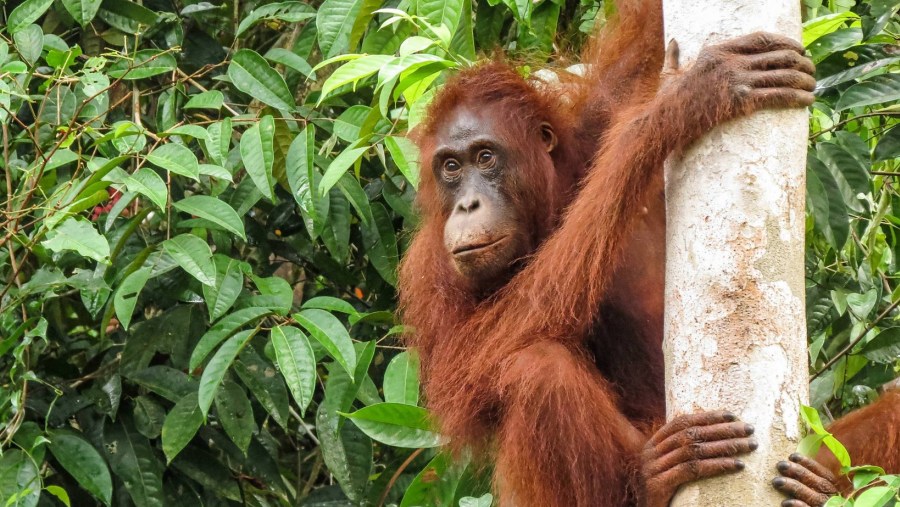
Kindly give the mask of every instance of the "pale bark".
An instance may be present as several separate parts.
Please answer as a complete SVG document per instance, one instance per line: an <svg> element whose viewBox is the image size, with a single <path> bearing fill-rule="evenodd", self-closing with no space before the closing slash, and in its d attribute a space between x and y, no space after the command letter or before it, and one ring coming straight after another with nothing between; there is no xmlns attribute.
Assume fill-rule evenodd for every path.
<svg viewBox="0 0 900 507"><path fill-rule="evenodd" d="M673 502L673 506L778 506L783 499L769 484L776 473L775 464L793 452L801 435L798 406L808 398L804 303L804 223L807 111L766 111L717 128L679 158L668 160L666 172L667 217L667 243L665 343L668 417L705 410L730 410L755 427L760 449L742 458L748 468L739 474L692 483L681 490ZM740 0L705 2L694 0L664 0L666 40L674 39L680 45L682 66L689 65L702 46L760 30L801 37L799 0Z"/></svg>

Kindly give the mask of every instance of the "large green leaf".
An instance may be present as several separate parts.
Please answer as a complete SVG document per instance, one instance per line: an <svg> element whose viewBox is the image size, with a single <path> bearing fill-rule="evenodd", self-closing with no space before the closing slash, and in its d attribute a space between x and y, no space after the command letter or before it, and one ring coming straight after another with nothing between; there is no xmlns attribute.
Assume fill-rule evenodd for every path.
<svg viewBox="0 0 900 507"><path fill-rule="evenodd" d="M418 161L419 155L418 150L414 143L408 139L403 137L388 136L384 140L385 146L387 146L392 158L405 178L412 184L414 188L418 188L419 178L419 172Z"/></svg>
<svg viewBox="0 0 900 507"><path fill-rule="evenodd" d="M390 215L381 203L372 203L371 208L373 220L369 225L363 224L361 230L365 249L369 260L383 279L392 285L396 285L399 257L397 241Z"/></svg>
<svg viewBox="0 0 900 507"><path fill-rule="evenodd" d="M149 198L160 210L165 211L168 195L168 189L164 180L153 170L148 167L141 167L137 172L125 179L124 183L130 192L137 192Z"/></svg>
<svg viewBox="0 0 900 507"><path fill-rule="evenodd" d="M900 357L900 328L890 328L882 332L868 343L860 352L870 361L881 364L894 364Z"/></svg>
<svg viewBox="0 0 900 507"><path fill-rule="evenodd" d="M447 27L451 36L455 33L460 21L463 4L463 0L420 0L416 3L418 11L417 14L427 20L431 25Z"/></svg>
<svg viewBox="0 0 900 507"><path fill-rule="evenodd" d="M403 352L396 356L389 364L385 372L383 389L386 402L413 405L418 404L419 390L419 382L418 377L419 361L415 353Z"/></svg>
<svg viewBox="0 0 900 507"><path fill-rule="evenodd" d="M378 441L395 447L418 448L436 447L441 445L441 438L433 429L429 419L429 413L423 408L404 404L392 403L381 403L366 407L345 415L353 420L356 425L371 438Z"/></svg>
<svg viewBox="0 0 900 507"><path fill-rule="evenodd" d="M173 203L173 205L176 209L194 216L208 220L219 225L225 229L237 235L242 239L246 240L243 223L235 210L229 205L218 198L204 195L194 195Z"/></svg>
<svg viewBox="0 0 900 507"><path fill-rule="evenodd" d="M114 423L107 423L104 429L104 448L111 471L121 479L132 500L137 507L162 507L166 505L163 496L162 473L162 465L155 455L147 439L136 431L128 418L123 418Z"/></svg>
<svg viewBox="0 0 900 507"><path fill-rule="evenodd" d="M322 196L327 195L334 185L343 177L345 173L369 148L368 146L344 149L330 164L323 177L319 187L319 192Z"/></svg>
<svg viewBox="0 0 900 507"><path fill-rule="evenodd" d="M103 0L62 0L62 4L72 17L83 27L92 20L97 13Z"/></svg>
<svg viewBox="0 0 900 507"><path fill-rule="evenodd" d="M882 135L881 139L879 139L874 151L874 161L881 162L900 158L900 126L895 126Z"/></svg>
<svg viewBox="0 0 900 507"><path fill-rule="evenodd" d="M167 253L189 274L205 285L215 286L216 280L216 270L212 258L212 253L207 242L191 234L182 234L163 242L162 246Z"/></svg>
<svg viewBox="0 0 900 507"><path fill-rule="evenodd" d="M317 309L307 309L293 315L294 319L308 331L345 370L352 379L354 378L354 370L356 366L356 353L350 336L343 324L331 313Z"/></svg>
<svg viewBox="0 0 900 507"><path fill-rule="evenodd" d="M815 219L815 226L821 230L834 249L838 251L843 247L849 235L849 228L848 211L843 199L841 190L828 168L810 152L808 156L807 167L807 194L810 210Z"/></svg>
<svg viewBox="0 0 900 507"><path fill-rule="evenodd" d="M31 24L43 15L49 8L52 4L54 0L26 0L13 9L9 14L6 25L8 33L14 34L23 28Z"/></svg>
<svg viewBox="0 0 900 507"><path fill-rule="evenodd" d="M289 409L288 393L281 376L277 374L275 367L264 359L251 347L245 347L233 365L234 370L244 384L252 392L254 396L272 417L275 422L283 428L287 429Z"/></svg>
<svg viewBox="0 0 900 507"><path fill-rule="evenodd" d="M306 335L296 328L289 326L280 326L272 329L271 338L278 365L294 399L303 414L312 400L316 381L316 363L313 351Z"/></svg>
<svg viewBox="0 0 900 507"><path fill-rule="evenodd" d="M40 27L34 24L30 24L24 26L14 34L13 39L17 50L22 59L32 65L37 61L41 54L44 44L44 35ZM4 70L9 71L10 69Z"/></svg>
<svg viewBox="0 0 900 507"><path fill-rule="evenodd" d="M41 478L40 473L32 457L18 449L14 448L5 451L0 458L0 499L4 500L5 504L11 507L37 507L41 493Z"/></svg>
<svg viewBox="0 0 900 507"><path fill-rule="evenodd" d="M69 218L47 234L47 239L42 243L45 248L56 251L72 250L83 256L93 259L99 262L107 262L110 255L109 242L89 222L73 218Z"/></svg>
<svg viewBox="0 0 900 507"><path fill-rule="evenodd" d="M146 157L147 161L168 171L177 174L189 177L195 180L199 180L199 163L197 158L191 150L177 143L171 142L158 147L149 153Z"/></svg>
<svg viewBox="0 0 900 507"><path fill-rule="evenodd" d="M66 431L56 431L50 434L50 450L56 459L69 474L74 477L80 486L100 500L106 505L110 505L112 497L112 480L106 462L97 450L84 438L72 432Z"/></svg>
<svg viewBox="0 0 900 507"><path fill-rule="evenodd" d="M243 289L244 277L239 265L238 261L220 254L216 254L213 259L216 266L216 282L215 286L203 285L203 293L211 320L216 320L223 316L233 305Z"/></svg>
<svg viewBox="0 0 900 507"><path fill-rule="evenodd" d="M207 364L201 377L198 395L198 402L203 415L206 416L226 373L237 355L244 346L256 332L256 330L246 330L236 334L224 342Z"/></svg>
<svg viewBox="0 0 900 507"><path fill-rule="evenodd" d="M889 73L876 76L872 78L852 86L842 93L836 105L835 110L839 111L851 108L874 105L894 101L900 99L900 74L894 73Z"/></svg>
<svg viewBox="0 0 900 507"><path fill-rule="evenodd" d="M247 453L253 434L257 432L252 406L243 388L234 381L225 380L215 396L215 403L217 416L225 432L244 454Z"/></svg>
<svg viewBox="0 0 900 507"><path fill-rule="evenodd" d="M389 55L368 55L360 58L353 59L340 67L323 83L319 100L320 104L333 91L342 86L352 83L356 83L362 79L374 75L396 57Z"/></svg>
<svg viewBox="0 0 900 507"><path fill-rule="evenodd" d="M241 327L273 312L267 308L256 308L252 307L238 310L230 314L214 324L201 338L195 347L190 358L189 365L191 370L197 368L207 356L217 345L237 331Z"/></svg>
<svg viewBox="0 0 900 507"><path fill-rule="evenodd" d="M123 59L118 61L111 66L107 72L110 77L115 78L120 78L126 80L134 80L143 79L165 73L174 71L177 67L177 63L174 56L170 53L157 50L148 50L139 51L135 53L132 60L127 60Z"/></svg>
<svg viewBox="0 0 900 507"><path fill-rule="evenodd" d="M240 150L245 169L260 192L270 200L274 200L274 178L273 174L274 154L273 142L275 129L273 117L267 115L247 130L240 139Z"/></svg>
<svg viewBox="0 0 900 507"><path fill-rule="evenodd" d="M149 267L144 267L128 275L121 283L114 296L114 306L117 318L124 329L128 329L138 297L149 279L152 271Z"/></svg>
<svg viewBox="0 0 900 507"><path fill-rule="evenodd" d="M191 392L180 399L166 416L162 429L162 447L168 463L172 461L194 437L202 424L205 416L201 411L198 402L198 392Z"/></svg>
<svg viewBox="0 0 900 507"><path fill-rule="evenodd" d="M282 76L269 66L265 59L257 53L249 49L241 49L235 53L229 66L227 73L232 82L237 89L277 109L290 111L294 109L295 103L293 96Z"/></svg>
<svg viewBox="0 0 900 507"><path fill-rule="evenodd" d="M235 34L235 37L239 37L248 29L260 21L275 19L285 21L291 23L295 23L315 17L316 13L315 9L308 4L296 1L286 1L273 3L260 6L250 11L241 21Z"/></svg>
<svg viewBox="0 0 900 507"><path fill-rule="evenodd" d="M331 58L348 50L350 36L357 18L362 8L364 0L325 0L319 7L316 17L316 26L318 33L318 40L320 49L325 58Z"/></svg>

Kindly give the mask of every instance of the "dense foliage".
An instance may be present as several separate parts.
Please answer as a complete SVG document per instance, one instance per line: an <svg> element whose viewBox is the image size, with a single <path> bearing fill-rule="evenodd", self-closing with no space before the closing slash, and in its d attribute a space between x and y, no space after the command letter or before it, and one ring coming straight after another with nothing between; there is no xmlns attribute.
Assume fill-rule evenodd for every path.
<svg viewBox="0 0 900 507"><path fill-rule="evenodd" d="M393 314L397 264L417 220L411 204L418 178L415 147L402 135L421 119L425 105L449 73L497 47L531 63L564 65L606 8L596 1L454 0L195 1L191 0L10 0L0 12L0 168L0 450L0 501L5 505L433 505L490 506L484 476L441 453L420 402L415 353L398 347L400 328ZM818 66L819 100L812 110L808 180L808 314L813 406L828 418L865 403L900 370L900 276L900 193L895 173L900 173L900 25L897 0L805 1L805 41ZM900 479L884 476L879 495L863 492L856 506L884 505L900 485ZM862 485L877 471L858 474Z"/></svg>

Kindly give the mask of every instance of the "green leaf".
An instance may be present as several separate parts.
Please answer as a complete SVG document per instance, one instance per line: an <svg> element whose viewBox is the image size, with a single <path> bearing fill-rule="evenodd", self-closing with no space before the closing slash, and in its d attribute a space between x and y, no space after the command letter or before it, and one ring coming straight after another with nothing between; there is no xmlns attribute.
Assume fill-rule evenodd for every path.
<svg viewBox="0 0 900 507"><path fill-rule="evenodd" d="M849 226L848 211L843 199L840 187L827 167L813 153L809 152L807 162L807 195L810 210L815 220L815 226L822 231L826 238L835 250L839 251L846 242L849 235Z"/></svg>
<svg viewBox="0 0 900 507"><path fill-rule="evenodd" d="M245 169L260 192L269 199L274 201L274 178L273 174L274 154L273 142L275 129L273 117L266 115L259 122L248 129L240 139L240 151Z"/></svg>
<svg viewBox="0 0 900 507"><path fill-rule="evenodd" d="M419 16L423 17L433 26L446 26L451 36L455 33L460 21L462 12L463 0L420 0L416 3Z"/></svg>
<svg viewBox="0 0 900 507"><path fill-rule="evenodd" d="M147 439L135 431L129 417L124 417L113 423L107 422L104 428L104 448L111 471L120 478L136 507L164 507L162 479L162 467Z"/></svg>
<svg viewBox="0 0 900 507"><path fill-rule="evenodd" d="M251 404L244 390L235 382L226 380L222 383L222 387L217 392L215 398L216 411L218 419L226 433L239 449L246 455L253 435L257 430Z"/></svg>
<svg viewBox="0 0 900 507"><path fill-rule="evenodd" d="M336 312L344 313L350 315L355 315L358 313L352 305L346 301L336 298L328 296L318 296L303 302L302 309L309 309L314 308Z"/></svg>
<svg viewBox="0 0 900 507"><path fill-rule="evenodd" d="M283 78L268 64L264 58L254 51L247 49L241 49L235 53L228 68L227 74L237 89L277 109L292 111L295 106L294 98Z"/></svg>
<svg viewBox="0 0 900 507"><path fill-rule="evenodd" d="M23 27L15 33L13 37L16 48L23 60L32 65L36 62L41 55L43 47L44 34L38 25L30 24Z"/></svg>
<svg viewBox="0 0 900 507"><path fill-rule="evenodd" d="M858 194L867 194L871 192L871 177L866 167L842 147L833 143L827 142L818 144L816 148L817 157L823 162L831 173L840 189L847 207L856 211L863 211L862 205L857 197Z"/></svg>
<svg viewBox="0 0 900 507"><path fill-rule="evenodd" d="M275 352L278 366L302 415L304 414L312 399L314 393L316 380L316 363L314 353L306 335L297 328L288 326L280 326L272 329L271 334L272 345Z"/></svg>
<svg viewBox="0 0 900 507"><path fill-rule="evenodd" d="M340 87L351 83L355 83L378 72L384 66L397 57L389 55L368 55L350 61L339 68L323 83L320 97L318 103L320 104L331 92Z"/></svg>
<svg viewBox="0 0 900 507"><path fill-rule="evenodd" d="M436 447L442 444L440 435L433 431L428 412L423 408L397 403L381 403L366 407L349 414L343 414L352 420L366 435L375 440L394 447L413 448L425 448Z"/></svg>
<svg viewBox="0 0 900 507"><path fill-rule="evenodd" d="M211 124L207 129L207 138L205 142L210 159L217 164L221 166L225 166L230 149L232 132L233 132L231 118L227 117L222 121Z"/></svg>
<svg viewBox="0 0 900 507"><path fill-rule="evenodd" d="M99 262L108 262L110 251L109 244L106 238L99 233L89 222L71 217L47 234L48 239L42 242L43 246L49 250L58 251L73 250L81 255L95 260Z"/></svg>
<svg viewBox="0 0 900 507"><path fill-rule="evenodd" d="M892 73L875 76L870 79L854 85L842 93L835 107L835 111L839 111L851 108L874 105L897 100L900 99L900 74Z"/></svg>
<svg viewBox="0 0 900 507"><path fill-rule="evenodd" d="M4 451L0 459L0 499L5 500L4 506L19 507L37 507L41 494L41 482L40 473L35 464L34 459L18 449L13 448Z"/></svg>
<svg viewBox="0 0 900 507"><path fill-rule="evenodd" d="M459 507L491 507L493 504L493 496L489 493L477 498L471 497L465 497L460 499L459 503ZM559 8L558 4L556 7Z"/></svg>
<svg viewBox="0 0 900 507"><path fill-rule="evenodd" d="M104 0L98 15L100 18L111 26L123 32L130 34L137 34L145 32L152 27L158 22L159 18L154 12L134 2L126 0Z"/></svg>
<svg viewBox="0 0 900 507"><path fill-rule="evenodd" d="M147 161L170 172L181 175L186 176L199 181L199 163L197 158L191 150L179 144L171 142L158 147L149 153L146 157Z"/></svg>
<svg viewBox="0 0 900 507"><path fill-rule="evenodd" d="M147 49L136 52L131 60L125 59L121 59L117 61L108 69L107 74L113 78L127 80L134 80L143 79L165 73L172 72L177 68L177 63L174 56L171 53L158 50Z"/></svg>
<svg viewBox="0 0 900 507"><path fill-rule="evenodd" d="M397 283L397 274L399 262L399 256L396 235L390 216L387 211L380 202L371 203L371 210L374 222L370 224L362 224L361 229L365 251L369 260L382 278L394 287Z"/></svg>
<svg viewBox="0 0 900 507"><path fill-rule="evenodd" d="M267 59L283 65L303 75L311 80L315 81L317 77L312 67L305 59L291 51L283 48L272 48L263 56Z"/></svg>
<svg viewBox="0 0 900 507"><path fill-rule="evenodd" d="M101 6L102 0L62 0L62 4L72 17L83 27L93 19Z"/></svg>
<svg viewBox="0 0 900 507"><path fill-rule="evenodd" d="M62 466L78 483L82 487L100 500L106 505L110 505L112 497L112 480L106 462L100 454L88 441L74 433L67 431L56 431L50 434L50 450L56 459Z"/></svg>
<svg viewBox="0 0 900 507"><path fill-rule="evenodd" d="M243 274L240 269L239 262L233 259L220 254L215 254L214 259L216 267L216 282L214 286L203 285L202 288L211 320L215 321L225 314L234 304L243 288Z"/></svg>
<svg viewBox="0 0 900 507"><path fill-rule="evenodd" d="M130 192L137 192L149 198L161 211L165 212L168 195L168 189L164 180L154 171L147 167L143 167L123 181Z"/></svg>
<svg viewBox="0 0 900 507"><path fill-rule="evenodd" d="M144 267L132 273L124 279L119 287L116 291L114 298L114 308L118 319L123 328L127 330L130 324L134 309L136 305L138 297L149 279L152 271L149 267Z"/></svg>
<svg viewBox="0 0 900 507"><path fill-rule="evenodd" d="M194 216L208 220L239 236L241 239L246 240L243 222L234 209L228 204L218 198L204 195L194 195L172 204L176 209Z"/></svg>
<svg viewBox="0 0 900 507"><path fill-rule="evenodd" d="M191 370L196 369L213 349L221 342L233 334L241 327L264 316L271 314L271 310L267 308L258 308L252 307L238 310L230 314L214 324L201 338L195 347L189 361L189 366Z"/></svg>
<svg viewBox="0 0 900 507"><path fill-rule="evenodd" d="M419 362L418 358L415 354L406 351L397 355L389 364L385 372L383 389L386 402L417 405L419 396L419 382L418 378Z"/></svg>
<svg viewBox="0 0 900 507"><path fill-rule="evenodd" d="M309 122L304 129L292 142L286 157L286 176L289 188L299 206L311 238L316 239L324 228L330 205L330 201L327 195L320 194L317 190L318 186L321 182L321 176L314 166L315 144L315 126Z"/></svg>
<svg viewBox="0 0 900 507"><path fill-rule="evenodd" d="M180 399L166 416L161 432L162 447L168 463L172 461L194 437L203 423L204 417L198 404L198 392L191 392Z"/></svg>
<svg viewBox="0 0 900 507"><path fill-rule="evenodd" d="M890 328L882 332L868 343L864 347L860 352L870 361L880 364L893 364L900 359L900 328Z"/></svg>
<svg viewBox="0 0 900 507"><path fill-rule="evenodd" d="M9 34L15 34L26 26L31 24L43 15L49 8L52 4L54 0L26 0L20 4L10 12L7 20L6 27Z"/></svg>
<svg viewBox="0 0 900 507"><path fill-rule="evenodd" d="M196 95L193 95L184 106L184 109L208 109L217 110L221 108L224 102L224 95L219 90L209 90Z"/></svg>
<svg viewBox="0 0 900 507"><path fill-rule="evenodd" d="M289 411L288 393L281 376L277 372L274 366L265 360L251 347L245 347L233 365L234 370L242 381L250 390L259 402L267 411L278 425L286 429Z"/></svg>
<svg viewBox="0 0 900 507"><path fill-rule="evenodd" d="M853 507L881 507L886 505L894 498L896 498L896 492L893 488L886 486L874 486L860 493L853 503Z"/></svg>
<svg viewBox="0 0 900 507"><path fill-rule="evenodd" d="M246 330L236 334L223 343L210 360L204 369L201 377L198 398L198 402L203 415L206 416L226 373L237 355L244 346L256 332L256 330Z"/></svg>
<svg viewBox="0 0 900 507"><path fill-rule="evenodd" d="M327 195L329 191L343 177L345 173L369 148L368 146L356 148L349 148L342 151L330 164L323 177L319 187L319 193L323 196Z"/></svg>
<svg viewBox="0 0 900 507"><path fill-rule="evenodd" d="M322 310L314 309L307 309L293 315L294 319L308 331L328 352L344 369L353 380L356 365L356 353L350 336L343 324L332 314Z"/></svg>
<svg viewBox="0 0 900 507"><path fill-rule="evenodd" d="M418 188L419 178L419 172L418 161L419 153L417 148L413 142L406 138L400 137L389 136L384 139L385 146L388 148L392 158L404 176L414 188Z"/></svg>
<svg viewBox="0 0 900 507"><path fill-rule="evenodd" d="M874 150L874 160L877 162L882 162L894 159L900 157L900 126L895 126L881 136Z"/></svg>
<svg viewBox="0 0 900 507"><path fill-rule="evenodd" d="M319 7L316 17L316 24L319 46L323 55L327 59L346 52L349 46L350 35L363 4L363 0L325 0Z"/></svg>
<svg viewBox="0 0 900 507"><path fill-rule="evenodd" d="M333 131L338 138L349 143L355 142L359 137L361 126L371 110L369 106L355 105L349 108L342 113L334 120Z"/></svg>
<svg viewBox="0 0 900 507"><path fill-rule="evenodd" d="M287 1L263 5L252 10L241 21L235 34L235 37L239 37L248 29L260 21L277 19L291 23L294 23L315 17L316 13L315 9L306 3L295 1Z"/></svg>
<svg viewBox="0 0 900 507"><path fill-rule="evenodd" d="M204 284L214 286L216 282L216 271L212 259L212 253L207 242L191 234L181 234L162 243L164 250L188 273Z"/></svg>

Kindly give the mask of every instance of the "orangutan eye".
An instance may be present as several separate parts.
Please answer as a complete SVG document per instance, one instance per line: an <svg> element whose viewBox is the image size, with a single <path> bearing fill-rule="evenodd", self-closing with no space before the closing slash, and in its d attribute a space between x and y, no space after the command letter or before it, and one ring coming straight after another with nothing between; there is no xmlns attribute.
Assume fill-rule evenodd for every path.
<svg viewBox="0 0 900 507"><path fill-rule="evenodd" d="M453 175L459 171L461 167L458 161L454 159L447 159L444 163L443 168L445 173L449 175Z"/></svg>
<svg viewBox="0 0 900 507"><path fill-rule="evenodd" d="M479 166L485 167L491 165L494 161L494 154L489 150L483 150L478 153L477 159Z"/></svg>

